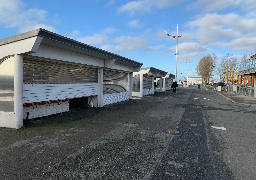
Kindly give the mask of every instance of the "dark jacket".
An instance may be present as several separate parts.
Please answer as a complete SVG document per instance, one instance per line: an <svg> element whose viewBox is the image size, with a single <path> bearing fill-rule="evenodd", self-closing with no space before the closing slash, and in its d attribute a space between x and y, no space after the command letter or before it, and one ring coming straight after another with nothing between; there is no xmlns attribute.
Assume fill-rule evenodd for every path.
<svg viewBox="0 0 256 180"><path fill-rule="evenodd" d="M178 85L177 82L173 82L173 85L172 83L171 88L175 88L179 86Z"/></svg>

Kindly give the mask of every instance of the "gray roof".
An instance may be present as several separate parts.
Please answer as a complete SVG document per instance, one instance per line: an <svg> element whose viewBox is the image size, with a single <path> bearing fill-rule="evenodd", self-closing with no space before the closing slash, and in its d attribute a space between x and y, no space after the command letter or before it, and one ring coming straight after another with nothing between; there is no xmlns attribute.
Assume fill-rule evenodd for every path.
<svg viewBox="0 0 256 180"><path fill-rule="evenodd" d="M97 54L99 54L106 57L106 59L110 59L111 58L116 59L120 61L122 61L126 63L132 64L135 66L142 66L142 63L137 62L132 60L113 53L94 47L80 42L63 36L57 34L41 28L35 30L24 33L18 35L3 39L0 40L0 46L18 41L26 39L37 36L39 36L68 45L82 49Z"/></svg>
<svg viewBox="0 0 256 180"><path fill-rule="evenodd" d="M167 74L167 72L157 69L153 67L148 67L144 68L141 68L141 70L144 70L149 69L153 71L159 72L160 73Z"/></svg>

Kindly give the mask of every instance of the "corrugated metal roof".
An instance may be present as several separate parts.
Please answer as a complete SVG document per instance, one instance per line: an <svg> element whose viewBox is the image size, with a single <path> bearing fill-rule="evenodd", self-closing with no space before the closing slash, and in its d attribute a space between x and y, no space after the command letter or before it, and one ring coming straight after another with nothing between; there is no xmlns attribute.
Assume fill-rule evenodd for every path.
<svg viewBox="0 0 256 180"><path fill-rule="evenodd" d="M24 33L18 35L3 39L0 40L0 46L18 41L19 41L30 38L35 36L39 36L65 44L88 51L93 53L102 55L106 57L106 59L108 59L112 58L118 60L127 64L127 63L132 65L133 66L142 66L143 64L124 57L107 51L88 45L72 39L65 37L60 35L41 28L35 30Z"/></svg>
<svg viewBox="0 0 256 180"><path fill-rule="evenodd" d="M153 67L147 67L145 68L141 68L141 70L147 70L147 69L161 73L166 74L167 74L167 72L157 69Z"/></svg>

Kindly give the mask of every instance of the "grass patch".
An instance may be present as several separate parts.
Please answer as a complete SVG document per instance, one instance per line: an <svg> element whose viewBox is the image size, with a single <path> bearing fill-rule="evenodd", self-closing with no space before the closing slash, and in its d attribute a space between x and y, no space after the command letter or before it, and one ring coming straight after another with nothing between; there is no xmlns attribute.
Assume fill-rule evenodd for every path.
<svg viewBox="0 0 256 180"><path fill-rule="evenodd" d="M209 85L203 85L208 89L212 89L211 90L215 88Z"/></svg>

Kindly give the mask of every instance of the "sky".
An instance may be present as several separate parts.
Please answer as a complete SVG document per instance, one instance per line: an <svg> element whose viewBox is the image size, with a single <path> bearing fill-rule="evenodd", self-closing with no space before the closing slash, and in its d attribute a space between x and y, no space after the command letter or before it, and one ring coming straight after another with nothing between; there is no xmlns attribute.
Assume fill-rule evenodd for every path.
<svg viewBox="0 0 256 180"><path fill-rule="evenodd" d="M255 0L135 0L131 1L125 0L48 0L41 1L29 0L0 0L0 39L5 38L36 29L43 28L56 33L95 47L100 48L125 57L138 62L143 63L143 67L153 67L170 73L175 74L176 57L175 58L177 39L167 35L164 31L165 30L172 35L177 35L177 23L178 25L178 34L182 36L178 40L178 48L177 79L185 79L187 75L192 76L198 76L196 72L196 67L200 59L209 54L216 54L219 60L228 53L235 55L239 62L243 55L255 54L256 42L256 5Z"/></svg>

